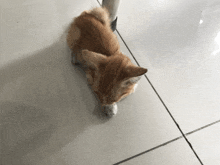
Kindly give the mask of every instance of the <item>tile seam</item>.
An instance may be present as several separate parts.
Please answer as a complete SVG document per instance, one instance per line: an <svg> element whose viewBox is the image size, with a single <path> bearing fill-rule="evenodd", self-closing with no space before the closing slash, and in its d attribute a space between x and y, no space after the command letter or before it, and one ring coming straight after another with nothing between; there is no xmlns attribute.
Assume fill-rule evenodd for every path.
<svg viewBox="0 0 220 165"><path fill-rule="evenodd" d="M122 163L126 162L130 160L138 157L145 154L155 150L159 148L167 145L175 141L183 138L183 136L180 136L176 138L161 144L157 146L147 150L135 155L125 159L121 161L114 164L112 165L118 165ZM191 135L192 134L201 130L209 127L218 123L220 123L220 120L218 120L214 122L206 125L197 129L194 130L185 134L185 136Z"/></svg>
<svg viewBox="0 0 220 165"><path fill-rule="evenodd" d="M182 136L179 137L181 138L183 137L186 141L193 152L197 158L198 160L201 164L202 165L203 165L202 161L201 160L193 148L193 147L186 137L186 136L190 134L198 131L204 128L199 129L196 131L186 134L184 134L180 127L170 112L168 108L165 104L160 96L154 87L151 82L146 75L144 75L146 79L149 83L159 99L165 108L172 119L173 121L176 125L180 132L181 132ZM137 60L134 56L130 49L129 48L125 41L122 37L118 30L117 29L115 30L125 45L129 52L132 56L138 66L140 66L140 65ZM129 158L125 160L127 161L134 158L133 156L132 158ZM101 7L101 3L97 0L98 3ZM140 154L137 155L140 156ZM115 165L118 163L114 164ZM136 155L135 157L137 157Z"/></svg>
<svg viewBox="0 0 220 165"><path fill-rule="evenodd" d="M203 129L211 127L211 126L216 124L219 123L220 123L220 120L218 120L216 121L211 123L196 129L185 134L187 136L200 131L200 130L204 130Z"/></svg>
<svg viewBox="0 0 220 165"><path fill-rule="evenodd" d="M173 142L182 138L184 137L182 136L180 136L176 138L166 142L159 145L157 145L157 146L147 150L135 155L125 159L121 161L114 164L112 165L119 165L120 164L128 161L135 158L147 153L148 153L159 148L167 145Z"/></svg>
<svg viewBox="0 0 220 165"><path fill-rule="evenodd" d="M153 85L149 79L146 75L146 74L144 75L146 79L154 91L161 102L170 116L177 127L181 133L183 137L186 141L193 152L194 154L197 158L201 165L203 165L202 161L201 160L195 151L193 147L186 137L182 130L181 129L177 122L174 118L173 116L164 102L157 91L156 90ZM140 65L129 48L125 41L122 37L118 30L116 28L116 31L126 47L133 58L138 66L140 66Z"/></svg>

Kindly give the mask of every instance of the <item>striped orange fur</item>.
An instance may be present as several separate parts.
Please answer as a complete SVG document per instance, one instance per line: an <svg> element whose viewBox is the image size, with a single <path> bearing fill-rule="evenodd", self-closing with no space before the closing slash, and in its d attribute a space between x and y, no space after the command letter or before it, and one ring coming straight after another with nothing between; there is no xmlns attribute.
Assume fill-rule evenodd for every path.
<svg viewBox="0 0 220 165"><path fill-rule="evenodd" d="M134 88L141 75L145 74L147 71L147 69L134 65L128 57L121 53L119 44L116 35L112 31L110 27L110 22L109 15L106 9L101 7L99 8L95 8L89 11L84 11L80 16L76 17L72 23L68 32L67 39L67 43L70 48L75 56L75 60L79 62L83 67L86 73L87 78L89 83L99 99L102 106L114 104L123 98L134 92Z"/></svg>

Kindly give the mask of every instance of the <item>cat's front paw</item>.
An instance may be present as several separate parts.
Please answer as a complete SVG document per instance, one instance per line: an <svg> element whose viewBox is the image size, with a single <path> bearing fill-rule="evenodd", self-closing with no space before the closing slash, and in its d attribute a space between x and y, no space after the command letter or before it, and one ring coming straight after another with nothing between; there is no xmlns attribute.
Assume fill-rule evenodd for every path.
<svg viewBox="0 0 220 165"><path fill-rule="evenodd" d="M72 51L71 58L71 63L74 65L80 65L80 64L76 59L76 57L74 53Z"/></svg>
<svg viewBox="0 0 220 165"><path fill-rule="evenodd" d="M117 109L117 104L115 103L111 105L106 105L102 107L102 111L109 117L111 117L117 114L118 108Z"/></svg>

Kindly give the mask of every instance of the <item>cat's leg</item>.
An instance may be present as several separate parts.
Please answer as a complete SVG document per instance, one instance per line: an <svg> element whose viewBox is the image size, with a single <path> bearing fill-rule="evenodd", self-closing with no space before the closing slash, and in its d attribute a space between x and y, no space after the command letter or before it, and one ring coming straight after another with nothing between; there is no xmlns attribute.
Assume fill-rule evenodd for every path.
<svg viewBox="0 0 220 165"><path fill-rule="evenodd" d="M80 65L79 61L77 59L77 53L72 52L71 55L71 63L74 65Z"/></svg>

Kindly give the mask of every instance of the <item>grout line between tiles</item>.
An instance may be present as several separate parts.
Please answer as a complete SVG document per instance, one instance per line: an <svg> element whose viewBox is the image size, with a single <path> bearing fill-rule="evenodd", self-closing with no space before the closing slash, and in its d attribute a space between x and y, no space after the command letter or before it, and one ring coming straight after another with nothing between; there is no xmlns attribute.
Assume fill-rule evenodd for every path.
<svg viewBox="0 0 220 165"><path fill-rule="evenodd" d="M98 4L101 6L103 5L98 1L100 0L97 0Z"/></svg>
<svg viewBox="0 0 220 165"><path fill-rule="evenodd" d="M118 165L120 164L128 161L135 158L147 153L159 148L167 145L173 142L182 138L185 138L182 136L180 136L176 138L166 142L150 149L135 155L125 159L121 161L114 164L112 165ZM194 130L185 134L185 136L187 136L194 133L206 128L208 128L208 127L218 123L220 123L220 120L218 120L214 122L204 126L200 128Z"/></svg>
<svg viewBox="0 0 220 165"><path fill-rule="evenodd" d="M185 134L185 136L187 136L191 134L201 130L209 127L215 124L220 123L220 120L218 120L216 121L211 123L199 128Z"/></svg>
<svg viewBox="0 0 220 165"><path fill-rule="evenodd" d="M182 138L184 137L182 136L180 136L176 138L162 144L157 146L145 151L140 153L128 158L114 164L112 165L118 165L122 163L126 162L137 157L152 151L159 148L167 145L173 142ZM185 134L185 136L187 136L192 134L201 130L209 127L215 124L220 123L220 120L218 120L209 124L194 130Z"/></svg>
<svg viewBox="0 0 220 165"><path fill-rule="evenodd" d="M181 136L177 138L167 142L158 146L141 153L140 153L136 155L119 162L113 165L116 165L120 163L122 163L129 160L134 158L143 154L151 151L165 145L170 143L183 137L186 141L197 158L199 162L203 165L202 161L201 160L195 151L193 147L186 137L186 136L191 134L200 130L208 127L219 122L220 122L220 120L217 121L207 125L195 130L188 133L184 134L180 127L172 115L168 108L165 104L160 96L154 87L149 79L146 75L146 74L144 75L146 79L149 83L154 91L165 108L169 114L173 121L176 125L180 132L181 132L182 136ZM116 31L130 53L137 64L139 67L140 65L129 48L125 41L122 37L118 30L116 28ZM97 0L98 3L101 7L101 3Z"/></svg>
<svg viewBox="0 0 220 165"><path fill-rule="evenodd" d="M156 90L153 85L149 79L146 75L146 74L144 75L147 80L156 94L163 105L172 119L173 121L176 125L179 130L186 141L190 147L194 154L197 158L201 164L202 165L203 165L202 161L201 160L195 151L193 147L186 137L182 130L181 129L177 122L174 118L173 116L164 102L157 91ZM125 45L128 50L137 64L139 67L140 65L136 59L126 43L117 29L116 30L116 31Z"/></svg>
<svg viewBox="0 0 220 165"><path fill-rule="evenodd" d="M119 165L120 164L128 161L142 155L152 151L156 149L164 146L175 141L180 139L184 137L182 136L180 136L176 138L166 142L157 146L145 151L140 153L128 158L114 164L112 165Z"/></svg>

